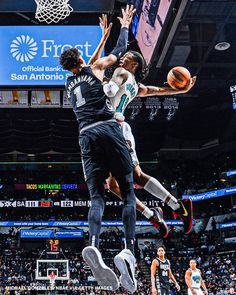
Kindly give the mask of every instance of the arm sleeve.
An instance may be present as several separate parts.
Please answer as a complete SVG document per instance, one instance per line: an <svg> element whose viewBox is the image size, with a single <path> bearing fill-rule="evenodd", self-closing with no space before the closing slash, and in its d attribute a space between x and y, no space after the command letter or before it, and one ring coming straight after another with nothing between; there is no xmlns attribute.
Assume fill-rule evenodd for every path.
<svg viewBox="0 0 236 295"><path fill-rule="evenodd" d="M128 43L128 39L129 29L125 27L124 27L122 28L121 28L119 37L117 41L116 47L112 50L111 54L115 55L118 58L123 55L126 51Z"/></svg>

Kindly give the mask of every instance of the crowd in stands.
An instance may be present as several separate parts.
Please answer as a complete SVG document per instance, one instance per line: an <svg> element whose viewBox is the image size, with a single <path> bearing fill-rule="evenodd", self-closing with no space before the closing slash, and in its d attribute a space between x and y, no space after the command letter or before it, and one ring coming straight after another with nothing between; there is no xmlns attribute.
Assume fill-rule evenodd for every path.
<svg viewBox="0 0 236 295"><path fill-rule="evenodd" d="M171 262L172 270L177 280L181 286L181 291L178 293L173 289L171 294L186 295L186 286L184 280L184 275L189 266L189 261L192 257L197 260L198 266L201 270L208 289L209 295L220 295L229 294L228 289L236 287L236 278L235 267L236 263L235 250L232 246L223 245L223 241L221 241L221 247L211 247L218 244L217 238L218 232L212 231L198 234L193 233L188 236L184 236L179 233L170 233L170 239L165 240L164 243L167 248L167 257ZM35 280L36 261L41 255L41 259L45 259L42 255L45 246L36 246L32 249L24 247L20 242L19 235L14 228L7 233L0 235L0 295L6 295L6 286L11 287L19 286L44 287L48 285L43 281L40 282ZM129 294L122 288L115 292L105 290L101 291L97 285L91 273L83 261L81 255L81 250L77 247L71 248L67 246L63 250L65 257L69 260L70 280L63 284L68 288L65 294L102 295L118 295ZM156 256L157 242L147 243L143 249L136 247L138 289L135 295L150 295L150 266L152 261ZM121 249L123 233L117 229L113 230L104 231L101 236L101 242L100 246L106 263L114 269L113 258ZM148 240L156 236L149 233L137 235L137 240L140 238ZM17 295L28 294L37 294L36 291L22 291L18 293L8 293ZM63 286L62 282L58 281L55 286ZM179 242L182 235L182 243ZM87 233L84 238L87 240Z"/></svg>
<svg viewBox="0 0 236 295"><path fill-rule="evenodd" d="M49 284L42 281L36 281L35 278L36 260L41 256L42 260L43 247L39 248L27 249L18 246L19 239L17 233L13 230L7 234L1 234L0 238L0 295L5 294L6 286L11 287L29 286L33 289L39 287L47 287ZM70 280L64 284L68 289L65 294L104 294L104 295L109 294L128 294L125 290L121 289L119 292L101 291L97 285L89 269L88 269L83 261L81 254L81 250L66 248L63 252L65 256L69 260ZM116 231L110 231L102 233L101 237L101 248L108 249L103 255L106 256L106 263L114 268L113 262L113 257L121 250L122 240L122 232ZM149 290L149 285L138 266L137 271L137 277L139 281L139 285L137 294L143 295L150 294L145 290ZM21 293L10 293L13 294L39 294L34 291L31 293L23 292ZM62 282L58 281L55 286L62 286ZM75 290L80 290L79 293Z"/></svg>
<svg viewBox="0 0 236 295"><path fill-rule="evenodd" d="M189 260L193 257L197 260L210 295L223 295L228 294L229 288L236 288L235 259L235 245L224 243L224 235L217 228L215 223L213 231L206 232L204 226L200 231L185 235L171 226L168 238L163 242L167 248L167 256L171 262L173 272L181 286L181 290L178 294L173 289L171 294L186 295L186 286L184 280L184 274L188 267ZM192 194L232 185L234 183L220 181L220 174L224 171L236 169L232 164L236 162L232 156L214 157L208 161L176 160L169 160L162 157L158 163L153 165L142 165L144 171L160 180L163 184L172 194L179 196L184 193ZM78 200L88 199L88 192L84 190L60 190L56 191L44 190L16 190L14 185L21 183L84 183L81 167L77 170L64 169L60 171L47 169L43 171L39 170L26 170L24 166L11 170L0 170L0 200L29 200L50 199L54 201L69 199ZM40 257L45 247L35 241L35 246L31 249L24 246L19 237L19 233L15 228L6 233L0 233L0 295L9 295L38 294L38 291L8 291L5 286L46 286L45 282L36 282L35 277L36 260ZM127 295L127 291L121 288L115 292L98 289L89 270L83 261L81 255L81 249L88 237L86 233L84 240L79 246L66 246L63 250L65 255L69 260L70 280L65 284L75 290L67 291L64 294L99 295ZM11 208L3 208L0 212L0 221L7 221L59 221L86 220L88 207L60 208L32 208L27 212L25 207L21 208ZM136 247L138 289L135 295L150 295L150 265L156 254L156 243L151 243L144 249ZM113 258L121 249L123 233L117 229L102 232L100 246L106 263L114 268ZM194 204L195 218L201 217L205 226L210 216L232 212L231 204L227 205L227 197L221 200L217 199L212 206L211 201L206 201ZM121 220L121 207L113 207L112 211L108 208L105 212L104 220ZM137 239L157 239L156 232L137 234ZM145 190L136 190L136 195L143 200L150 197ZM168 212L164 206L165 218L172 219ZM138 214L139 221L145 219L142 215ZM75 287L79 287L79 294ZM113 196L108 194L108 199ZM225 219L221 222L229 221Z"/></svg>

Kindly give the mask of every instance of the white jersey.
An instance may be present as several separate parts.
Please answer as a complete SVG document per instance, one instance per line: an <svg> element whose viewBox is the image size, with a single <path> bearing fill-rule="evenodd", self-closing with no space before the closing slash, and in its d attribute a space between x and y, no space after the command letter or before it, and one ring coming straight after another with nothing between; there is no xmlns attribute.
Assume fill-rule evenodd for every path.
<svg viewBox="0 0 236 295"><path fill-rule="evenodd" d="M128 76L128 77L126 81L120 86L119 90L115 96L116 97L110 98L110 99L112 106L116 113L115 114L115 118L122 121L124 120L124 116L123 115L125 110L127 106L136 96L138 92L138 85L133 74L128 71L127 70Z"/></svg>
<svg viewBox="0 0 236 295"><path fill-rule="evenodd" d="M191 288L193 288L196 294L199 295L203 295L203 293L200 287L201 287L201 273L199 269L194 270L190 269L191 271ZM189 288L188 291L188 295L192 295L192 292Z"/></svg>
<svg viewBox="0 0 236 295"><path fill-rule="evenodd" d="M191 268L191 287L193 288L200 289L201 283L201 273L199 269L193 270Z"/></svg>

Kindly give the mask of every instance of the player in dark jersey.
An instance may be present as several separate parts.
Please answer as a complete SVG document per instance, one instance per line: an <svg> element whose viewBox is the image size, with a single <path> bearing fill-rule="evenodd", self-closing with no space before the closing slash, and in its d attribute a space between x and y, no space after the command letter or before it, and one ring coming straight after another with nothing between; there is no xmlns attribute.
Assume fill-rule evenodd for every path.
<svg viewBox="0 0 236 295"><path fill-rule="evenodd" d="M105 69L115 63L120 56L124 53L127 47L128 37L128 30L134 11L133 6L127 6L126 10L122 10L123 17L119 18L121 25L121 31L116 46L110 55L96 60L91 66L87 67L76 48L68 49L61 55L60 60L63 69L71 71L74 75L67 78L66 89L69 100L70 100L79 125L80 132L79 137L84 173L91 199L91 205L88 216L89 228L89 240L90 246L85 248L82 253L84 259L91 269L95 278L101 286L110 287L110 290L116 290L119 286L119 282L115 274L110 268L106 266L98 250L101 227L101 222L105 206L104 195L104 183L110 172L115 176L118 182L122 193L123 203L123 208L122 217L124 225L126 249L122 250L114 259L117 266L121 273L120 282L126 289L132 293L137 289L137 282L134 276L135 268L134 245L136 214L136 208L132 172L132 161L124 138L120 129L120 126L114 118L114 112L109 100L104 92L102 83Z"/></svg>
<svg viewBox="0 0 236 295"><path fill-rule="evenodd" d="M151 279L152 295L169 295L170 289L170 280L175 284L175 288L179 291L180 287L171 271L170 261L169 260L165 258L165 247L163 246L158 246L157 249L157 258L156 258L152 261L151 270Z"/></svg>

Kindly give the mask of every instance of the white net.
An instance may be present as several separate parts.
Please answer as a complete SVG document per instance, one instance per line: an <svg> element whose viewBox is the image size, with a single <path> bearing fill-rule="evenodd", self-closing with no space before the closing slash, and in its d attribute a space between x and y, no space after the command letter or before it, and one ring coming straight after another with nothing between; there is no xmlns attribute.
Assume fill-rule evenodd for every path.
<svg viewBox="0 0 236 295"><path fill-rule="evenodd" d="M73 9L69 4L69 0L35 0L37 7L35 17L37 19L41 22L45 22L48 24L52 23L52 22L56 23L64 19L69 16Z"/></svg>
<svg viewBox="0 0 236 295"><path fill-rule="evenodd" d="M52 272L49 276L50 288L53 289L55 288L55 281L57 276Z"/></svg>

